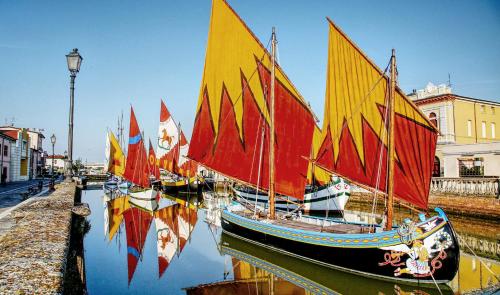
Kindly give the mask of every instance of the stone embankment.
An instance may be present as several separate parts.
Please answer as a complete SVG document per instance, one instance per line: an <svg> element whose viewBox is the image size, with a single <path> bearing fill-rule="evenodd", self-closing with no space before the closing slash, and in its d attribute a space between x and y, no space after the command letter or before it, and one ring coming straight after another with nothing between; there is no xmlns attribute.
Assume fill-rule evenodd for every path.
<svg viewBox="0 0 500 295"><path fill-rule="evenodd" d="M76 188L74 183L64 183L56 186L56 191L49 196L29 203L17 209L10 214L15 223L11 228L0 236L0 294L55 294L62 293L67 256L69 249L72 215L71 209L74 205L74 197Z"/></svg>
<svg viewBox="0 0 500 295"><path fill-rule="evenodd" d="M432 209L436 207L442 208L447 214L451 214L485 219L500 220L500 199L493 197L460 196L450 195L431 195L429 198L429 208ZM353 192L349 200L351 202L368 203L372 204L373 196L369 193L357 192Z"/></svg>

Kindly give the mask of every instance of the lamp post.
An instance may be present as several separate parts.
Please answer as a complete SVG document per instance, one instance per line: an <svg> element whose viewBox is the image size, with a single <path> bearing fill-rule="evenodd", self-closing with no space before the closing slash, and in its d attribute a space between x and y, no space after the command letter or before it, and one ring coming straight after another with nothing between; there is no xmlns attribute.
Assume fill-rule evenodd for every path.
<svg viewBox="0 0 500 295"><path fill-rule="evenodd" d="M68 145L68 157L65 163L65 173L66 181L71 181L73 174L72 164L73 148L73 124L74 102L74 83L77 73L79 72L81 63L83 59L78 52L76 47L73 51L66 55L68 68L70 72L70 99L69 122Z"/></svg>
<svg viewBox="0 0 500 295"><path fill-rule="evenodd" d="M54 188L54 158L55 154L54 153L54 149L56 141L56 137L54 133L50 138L52 145L52 163L51 174L51 178L49 186L49 189L53 190Z"/></svg>

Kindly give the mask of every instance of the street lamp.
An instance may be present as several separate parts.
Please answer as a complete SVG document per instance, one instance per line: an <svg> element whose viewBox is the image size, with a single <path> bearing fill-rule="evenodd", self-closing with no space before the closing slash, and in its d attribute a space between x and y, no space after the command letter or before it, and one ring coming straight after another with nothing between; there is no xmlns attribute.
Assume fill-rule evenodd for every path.
<svg viewBox="0 0 500 295"><path fill-rule="evenodd" d="M50 138L52 145L52 161L51 178L49 188L52 190L54 187L54 153L54 149L56 141L56 137L54 133Z"/></svg>
<svg viewBox="0 0 500 295"><path fill-rule="evenodd" d="M68 158L66 159L65 172L66 181L71 181L73 173L72 167L73 143L73 124L74 102L74 83L76 76L80 69L81 63L83 59L78 52L76 47L73 51L66 55L68 68L70 72L70 99L69 122L68 147Z"/></svg>

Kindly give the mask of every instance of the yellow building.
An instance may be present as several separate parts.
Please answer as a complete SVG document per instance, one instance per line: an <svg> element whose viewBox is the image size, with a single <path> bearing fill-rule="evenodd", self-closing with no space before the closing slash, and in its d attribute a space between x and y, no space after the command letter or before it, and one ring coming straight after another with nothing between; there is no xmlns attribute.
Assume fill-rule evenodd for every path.
<svg viewBox="0 0 500 295"><path fill-rule="evenodd" d="M452 94L449 87L444 85L434 86L430 82L424 90L415 91L408 96L413 99L415 104L421 109L438 128L440 132L436 154L436 161L433 176L453 177L474 176L500 176L500 137L497 129L500 124L500 102L490 101Z"/></svg>

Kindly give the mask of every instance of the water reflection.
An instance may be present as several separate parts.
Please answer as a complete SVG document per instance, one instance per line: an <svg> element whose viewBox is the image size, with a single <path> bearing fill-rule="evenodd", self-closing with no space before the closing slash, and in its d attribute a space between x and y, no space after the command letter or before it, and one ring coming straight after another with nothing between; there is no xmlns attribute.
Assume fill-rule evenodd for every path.
<svg viewBox="0 0 500 295"><path fill-rule="evenodd" d="M88 290L90 294L159 294L316 294L440 294L461 293L499 283L498 279L488 271L487 266L498 276L500 269L498 261L488 260L484 266L473 256L462 253L459 274L449 285L440 285L440 290L431 286L413 286L367 278L333 269L275 252L246 241L222 233L220 226L221 208L229 204L232 200L205 193L202 199L191 195L159 196L150 202L157 202L158 206L134 206L127 196L103 195L101 191L86 191L83 199L91 206L92 214L89 218L92 228L85 238L85 252ZM474 236L480 241L491 239L482 232ZM473 235L468 226L458 223L457 229L467 228L466 234ZM482 225L485 229L497 226L486 223ZM159 207L155 211L145 210L146 207Z"/></svg>
<svg viewBox="0 0 500 295"><path fill-rule="evenodd" d="M139 262L142 261L144 247L149 230L153 223L156 235L151 238L156 238L158 261L158 275L160 279L176 254L179 256L184 248L197 222L197 207L191 203L184 200L181 202L175 202L175 197L164 198L164 202L161 202L161 196L159 193L157 197L147 201L148 205L144 199L140 205L128 195L105 195L103 199L105 203L105 234L111 242L124 223L126 237L128 278L128 285L132 280L136 269ZM159 208L161 209L149 210L146 208ZM163 207L159 207L159 203L163 203Z"/></svg>

